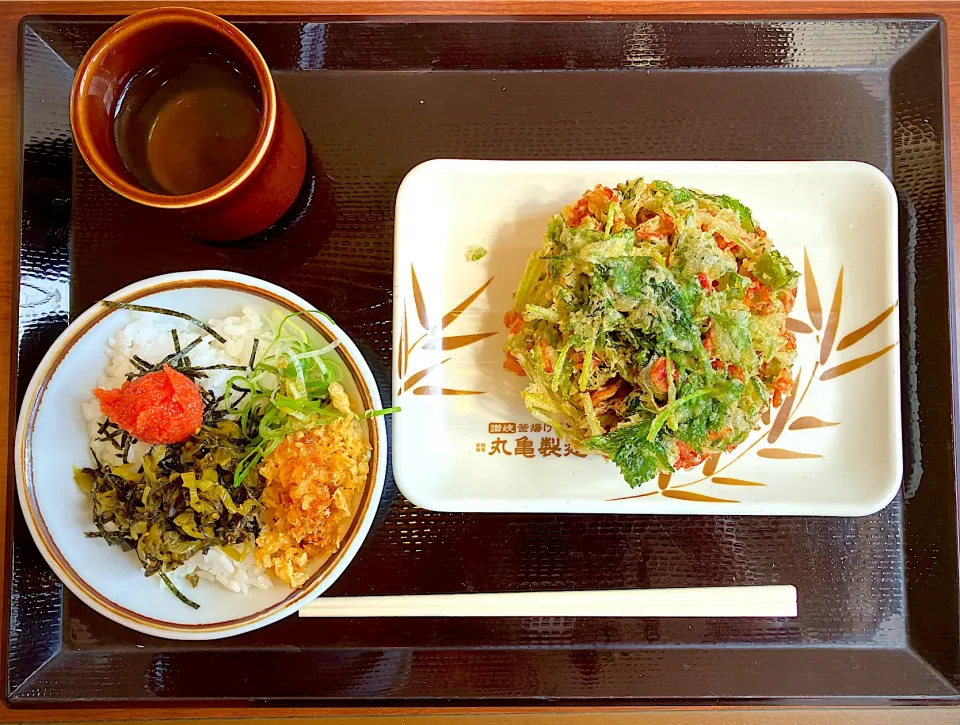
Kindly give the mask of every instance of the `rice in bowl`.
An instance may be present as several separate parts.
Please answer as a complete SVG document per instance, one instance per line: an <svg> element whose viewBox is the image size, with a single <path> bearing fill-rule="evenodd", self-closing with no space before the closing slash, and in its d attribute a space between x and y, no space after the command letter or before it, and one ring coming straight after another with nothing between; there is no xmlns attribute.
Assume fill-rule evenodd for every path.
<svg viewBox="0 0 960 725"><path fill-rule="evenodd" d="M84 469L80 478L90 479L105 471L110 484L138 486L135 497L123 499L115 516L120 522L144 508L159 486L183 509L163 531L154 532L150 520L119 529L112 519L101 525L96 511L104 488L94 491L94 519L102 539L136 548L142 563L144 549L156 553L158 539L195 552L178 565L150 563L144 574L161 573L157 580L191 606L198 606L182 594L203 579L240 594L272 587L271 573L294 588L304 585L313 569L338 549L368 475L371 449L358 415L336 377L342 370L333 350L336 342L316 348L287 314L274 321L252 308L244 307L237 316L210 319L204 335L195 322L152 312L131 312L132 320L108 340L106 368L98 381L97 397L81 404L96 469ZM117 421L104 416L104 391L131 396L133 405L145 399L135 382L158 372L170 360L193 379L204 403L203 424L180 448L145 443L117 428ZM198 447L205 460L216 461L202 470L177 472L158 483L157 474L171 459L171 451ZM239 519L248 530L255 509L258 535L241 537L236 545L222 545L212 526ZM230 458L214 443L208 444L202 430L212 435L244 432L248 453ZM253 495L235 490L242 477L259 481ZM148 536L154 536L152 548L143 546Z"/></svg>

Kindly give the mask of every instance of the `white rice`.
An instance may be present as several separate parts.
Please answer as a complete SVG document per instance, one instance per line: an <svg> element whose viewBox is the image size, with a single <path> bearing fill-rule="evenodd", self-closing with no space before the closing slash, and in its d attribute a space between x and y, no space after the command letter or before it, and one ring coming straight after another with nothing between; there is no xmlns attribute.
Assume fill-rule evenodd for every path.
<svg viewBox="0 0 960 725"><path fill-rule="evenodd" d="M131 322L108 341L106 369L98 381L98 387L105 389L119 388L126 380L126 374L138 370L132 361L134 355L153 364L175 351L170 331L175 330L183 348L202 334L195 326L184 320L160 314L129 312ZM201 344L190 350L189 357L193 366L200 367L221 364L246 366L249 361L254 338L260 339L258 351L263 352L274 337L270 326L256 310L244 306L239 316L207 320L208 324L227 340L222 344L204 332ZM272 586L270 578L256 563L252 551L242 562L236 562L217 547L193 556L172 574L178 578L194 573L205 579L218 582L231 591L244 594L252 587L264 589ZM122 464L118 450L107 441L96 441L100 425L105 421L96 399L92 398L81 405L82 412L88 423L88 435L91 448L101 462L107 464ZM212 370L197 381L200 386L219 395L223 394L227 381L238 372L230 370ZM151 446L138 442L130 449L129 462L140 462ZM177 586L189 596L189 584L185 590L179 581ZM166 588L158 576L157 581Z"/></svg>
<svg viewBox="0 0 960 725"><path fill-rule="evenodd" d="M215 581L234 592L246 595L250 587L265 589L272 587L271 580L262 568L258 566L252 552L239 562L233 560L218 547L214 547L205 552L195 554L173 573L181 577L195 573L201 578L211 581Z"/></svg>

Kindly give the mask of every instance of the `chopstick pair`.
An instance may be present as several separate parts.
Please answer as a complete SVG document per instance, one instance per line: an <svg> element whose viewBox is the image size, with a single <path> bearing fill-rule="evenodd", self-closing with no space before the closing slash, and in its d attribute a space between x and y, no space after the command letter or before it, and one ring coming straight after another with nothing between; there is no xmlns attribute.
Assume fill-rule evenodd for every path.
<svg viewBox="0 0 960 725"><path fill-rule="evenodd" d="M797 591L793 585L770 585L689 588L517 592L348 597L320 597L303 607L298 614L302 617L347 618L376 617L549 617L568 616L591 617L715 617L744 618L797 616Z"/></svg>

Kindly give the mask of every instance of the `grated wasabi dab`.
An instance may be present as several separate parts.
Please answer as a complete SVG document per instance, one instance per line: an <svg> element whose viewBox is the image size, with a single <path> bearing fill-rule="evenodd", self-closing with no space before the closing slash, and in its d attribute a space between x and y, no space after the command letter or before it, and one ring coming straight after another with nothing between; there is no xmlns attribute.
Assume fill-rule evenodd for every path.
<svg viewBox="0 0 960 725"><path fill-rule="evenodd" d="M527 409L582 451L612 458L630 486L638 486L662 473L695 467L711 454L732 450L746 439L766 410L779 406L791 388L796 342L785 323L796 298L798 274L756 223L749 208L732 198L635 178L612 189L599 185L550 220L542 247L530 257L504 321L509 331L504 368L531 379L522 396Z"/></svg>

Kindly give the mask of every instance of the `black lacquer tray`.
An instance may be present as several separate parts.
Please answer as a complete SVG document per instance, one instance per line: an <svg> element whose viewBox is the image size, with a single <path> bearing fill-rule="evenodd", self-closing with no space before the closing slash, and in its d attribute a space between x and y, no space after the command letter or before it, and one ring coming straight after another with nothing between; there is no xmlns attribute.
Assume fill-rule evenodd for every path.
<svg viewBox="0 0 960 725"><path fill-rule="evenodd" d="M286 620L254 633L212 643L176 643L136 634L98 616L62 588L33 545L8 480L8 581L5 696L11 704L227 702L330 704L586 701L653 703L952 700L960 695L960 667L952 300L942 22L932 18L694 21L413 21L367 22L290 18L238 23L262 49L306 133L312 158L309 181L289 218L268 233L239 245L213 246L191 240L176 223L106 191L74 152L68 121L68 94L75 66L108 22L73 16L25 19L21 40L23 154L16 385L18 400L38 360L73 315L120 286L163 272L216 267L247 272L283 285L330 313L368 352L385 394L389 389L393 202L401 178L416 164L434 157L562 159L850 159L873 163L893 179L901 204L901 291L905 494L879 514L859 519L714 517L457 515L421 511L400 496L390 475L376 522L359 556L328 595L784 583L798 586L800 617L786 620L531 618L524 619Z"/></svg>

